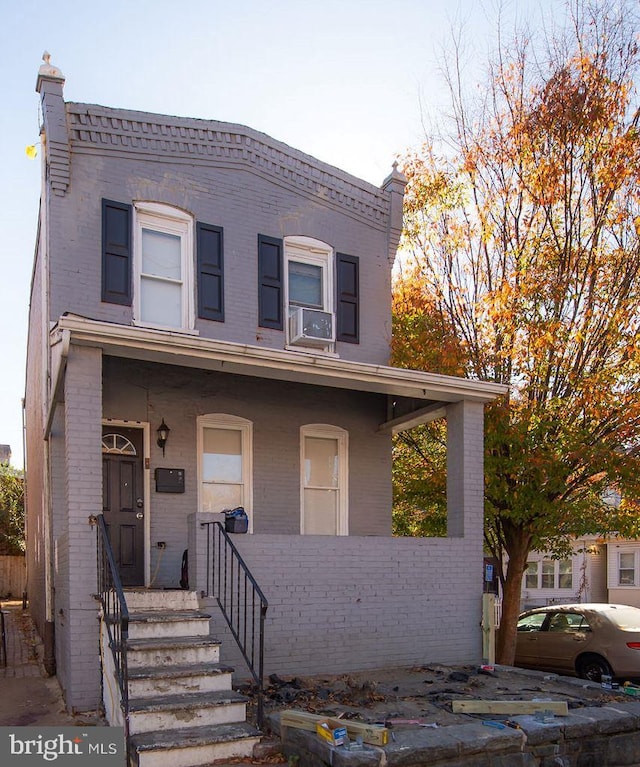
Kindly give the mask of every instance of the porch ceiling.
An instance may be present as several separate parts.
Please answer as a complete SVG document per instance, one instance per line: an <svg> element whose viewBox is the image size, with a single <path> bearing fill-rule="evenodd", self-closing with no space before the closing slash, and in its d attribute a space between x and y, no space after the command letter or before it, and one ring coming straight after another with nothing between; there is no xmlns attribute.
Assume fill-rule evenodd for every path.
<svg viewBox="0 0 640 767"><path fill-rule="evenodd" d="M250 376L383 394L415 400L417 406L409 412L387 422L380 428L395 432L430 420L441 415L446 404L467 400L486 403L506 392L507 386L424 372L350 361L318 354L268 348L203 338L198 335L136 327L98 321L72 315L61 316L51 333L51 345L66 338L72 344L99 347L108 355Z"/></svg>

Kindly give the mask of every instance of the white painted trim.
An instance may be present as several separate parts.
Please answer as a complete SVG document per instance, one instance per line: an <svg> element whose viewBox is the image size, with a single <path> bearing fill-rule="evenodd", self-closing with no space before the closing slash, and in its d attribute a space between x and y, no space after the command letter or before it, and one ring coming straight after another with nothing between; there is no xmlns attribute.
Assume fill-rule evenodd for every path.
<svg viewBox="0 0 640 767"><path fill-rule="evenodd" d="M620 543L609 542L607 548L608 569L607 587L614 590L619 589L623 591L634 591L638 592L640 589L640 544L637 542L625 541ZM620 562L620 554L632 554L634 559L634 584L619 584Z"/></svg>
<svg viewBox="0 0 640 767"><path fill-rule="evenodd" d="M145 586L149 587L151 582L150 557L151 535L151 481L150 458L150 422L133 421L107 418L102 418L102 426L114 426L118 428L143 429L143 453L142 457L144 497L144 580Z"/></svg>
<svg viewBox="0 0 640 767"><path fill-rule="evenodd" d="M207 427L235 430L241 432L242 456L243 492L243 505L248 517L248 532L253 533L253 423L249 420L241 417L223 413L214 413L198 416L196 420L197 426L197 511L202 512L201 500L202 468L201 458L203 450L203 430Z"/></svg>
<svg viewBox="0 0 640 767"><path fill-rule="evenodd" d="M334 250L329 244L307 236L286 236L284 240L284 291L286 312L285 343L287 348L291 348L289 329L290 323L289 278L289 262L294 261L322 267L322 291L323 307L310 307L316 308L331 314L335 332L336 316L334 302L335 291L334 272ZM315 353L331 354L335 353L335 342L330 342L320 349L316 348Z"/></svg>
<svg viewBox="0 0 640 767"><path fill-rule="evenodd" d="M181 292L182 326L178 329L193 330L195 326L194 297L194 277L193 272L195 267L193 230L194 226L193 217L181 210L164 204L138 201L134 203L134 221L133 254L134 275L133 310L134 324L146 327L153 324L142 319L140 301L141 292L142 232L143 225L156 231L180 237L181 265ZM169 326L165 329L176 329Z"/></svg>
<svg viewBox="0 0 640 767"><path fill-rule="evenodd" d="M348 463L349 453L348 432L340 427L328 424L307 424L300 427L300 534L305 535L304 518L305 463L305 437L329 438L337 441L338 451L338 495L336 529L336 535L346 537L349 533L349 491L348 482L349 472Z"/></svg>
<svg viewBox="0 0 640 767"><path fill-rule="evenodd" d="M170 332L97 321L71 315L61 316L50 336L53 343L64 329L71 330L71 343L101 347L105 354L133 359L139 359L197 368L360 391L364 391L411 397L421 400L451 403L463 401L489 402L508 391L507 386L490 382L483 382L431 373L356 362L324 356L195 337L175 331Z"/></svg>

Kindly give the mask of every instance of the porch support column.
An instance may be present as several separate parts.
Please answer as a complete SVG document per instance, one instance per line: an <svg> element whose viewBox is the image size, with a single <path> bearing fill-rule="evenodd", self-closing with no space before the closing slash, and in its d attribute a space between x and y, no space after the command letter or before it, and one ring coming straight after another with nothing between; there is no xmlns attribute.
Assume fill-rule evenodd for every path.
<svg viewBox="0 0 640 767"><path fill-rule="evenodd" d="M100 673L98 604L94 596L97 590L96 526L90 524L89 517L102 512L102 466L101 443L102 395L102 354L99 348L72 346L70 350L65 382L65 411L66 489L68 524L67 544L65 554L68 559L68 580L61 586L67 588L66 609L67 614L62 620L68 655L67 707L71 710L87 710L97 707L100 701Z"/></svg>
<svg viewBox="0 0 640 767"><path fill-rule="evenodd" d="M482 403L462 401L447 406L447 508L448 514L447 533L449 537L459 537L470 538L482 542L483 530L484 475L483 453L484 449L483 427L484 423L484 408Z"/></svg>

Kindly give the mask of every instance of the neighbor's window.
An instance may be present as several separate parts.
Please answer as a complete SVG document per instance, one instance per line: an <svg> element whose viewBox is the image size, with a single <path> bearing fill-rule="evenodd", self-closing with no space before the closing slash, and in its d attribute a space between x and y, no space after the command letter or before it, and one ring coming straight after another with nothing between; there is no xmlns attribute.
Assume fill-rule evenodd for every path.
<svg viewBox="0 0 640 767"><path fill-rule="evenodd" d="M562 560L558 562L558 588L565 588L569 589L572 588L572 562L569 558L568 560Z"/></svg>
<svg viewBox="0 0 640 767"><path fill-rule="evenodd" d="M200 511L217 513L242 506L249 515L251 529L252 485L252 422L237 417L220 414L198 417L199 445L199 467Z"/></svg>
<svg viewBox="0 0 640 767"><path fill-rule="evenodd" d="M553 589L555 585L554 580L554 562L551 560L543 560L542 565L542 569L541 588L546 589Z"/></svg>
<svg viewBox="0 0 640 767"><path fill-rule="evenodd" d="M627 552L625 553L619 553L619 566L618 570L619 576L618 582L620 586L636 586L635 569L635 552Z"/></svg>
<svg viewBox="0 0 640 767"><path fill-rule="evenodd" d="M528 563L524 578L524 587L527 589L568 589L572 588L572 562L570 559L564 560L554 560L547 559L540 561L532 561Z"/></svg>
<svg viewBox="0 0 640 767"><path fill-rule="evenodd" d="M525 574L525 588L529 589L533 589L538 588L538 562L528 562Z"/></svg>
<svg viewBox="0 0 640 767"><path fill-rule="evenodd" d="M157 203L137 203L135 207L135 267L134 318L140 324L185 329L190 329L194 327L192 286L193 221L190 216L172 207Z"/></svg>

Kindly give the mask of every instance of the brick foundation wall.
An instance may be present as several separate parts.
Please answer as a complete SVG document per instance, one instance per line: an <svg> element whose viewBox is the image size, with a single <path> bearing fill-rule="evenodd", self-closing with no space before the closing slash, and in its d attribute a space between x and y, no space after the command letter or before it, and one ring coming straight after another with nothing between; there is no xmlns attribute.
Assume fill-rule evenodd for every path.
<svg viewBox="0 0 640 767"><path fill-rule="evenodd" d="M232 538L269 601L266 625L265 661L267 674L296 674L339 673L386 666L407 666L420 663L475 662L481 660L481 611L482 559L481 542L462 539L415 539L411 538L292 536L251 535ZM206 602L213 612L212 634L222 640L222 658L236 667L238 677L246 676L245 666L215 602ZM469 575L478 572L475 582Z"/></svg>

